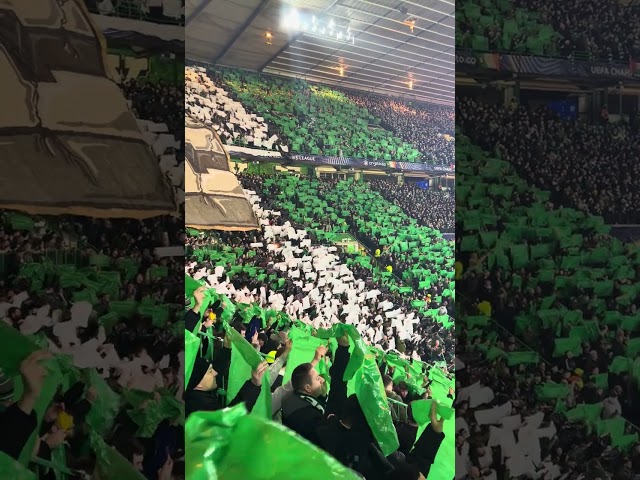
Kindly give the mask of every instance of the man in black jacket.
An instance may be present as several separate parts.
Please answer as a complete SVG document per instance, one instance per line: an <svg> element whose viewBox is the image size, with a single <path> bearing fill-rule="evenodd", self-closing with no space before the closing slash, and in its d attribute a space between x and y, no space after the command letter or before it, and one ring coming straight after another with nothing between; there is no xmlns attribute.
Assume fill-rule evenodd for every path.
<svg viewBox="0 0 640 480"><path fill-rule="evenodd" d="M282 418L283 424L314 444L320 446L320 440L318 434L318 428L328 423L328 415L333 414L340 411L346 399L347 388L343 378L349 359L349 340L346 336L338 339L339 346L335 355L335 361L330 370L330 375L332 380L330 397L325 400L326 390L325 382L311 363L304 363L295 368L290 379L294 393L282 403Z"/></svg>

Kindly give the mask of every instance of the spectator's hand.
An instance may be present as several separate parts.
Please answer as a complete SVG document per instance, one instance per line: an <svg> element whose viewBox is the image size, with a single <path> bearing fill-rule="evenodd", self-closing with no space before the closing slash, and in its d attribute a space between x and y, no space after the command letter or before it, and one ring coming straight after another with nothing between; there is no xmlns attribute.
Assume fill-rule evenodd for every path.
<svg viewBox="0 0 640 480"><path fill-rule="evenodd" d="M225 334L223 345L224 348L231 348L231 339L229 335Z"/></svg>
<svg viewBox="0 0 640 480"><path fill-rule="evenodd" d="M97 399L98 394L97 393L96 389L93 387L92 387L87 390L86 398L89 402L90 403L94 403Z"/></svg>
<svg viewBox="0 0 640 480"><path fill-rule="evenodd" d="M170 455L167 453L167 458L165 462L162 467L158 471L158 480L172 480L172 474L174 462Z"/></svg>
<svg viewBox="0 0 640 480"><path fill-rule="evenodd" d="M322 345L318 347L317 348L314 356L313 363L315 364L319 363L325 356L328 350L326 346Z"/></svg>
<svg viewBox="0 0 640 480"><path fill-rule="evenodd" d="M268 369L268 364L265 360L258 365L258 367L252 372L252 376L251 381L254 385L259 386L263 385L262 384L262 379L265 373Z"/></svg>
<svg viewBox="0 0 640 480"><path fill-rule="evenodd" d="M255 347L255 348L259 348L260 346L258 339L258 332L256 331L252 337L251 341L251 345Z"/></svg>
<svg viewBox="0 0 640 480"><path fill-rule="evenodd" d="M338 338L337 341L339 346L347 346L347 348L350 344L349 341L349 337L348 335L344 335L344 336Z"/></svg>
<svg viewBox="0 0 640 480"><path fill-rule="evenodd" d="M204 293L206 290L204 286L201 287L200 287L194 292L195 304L194 311L197 306L198 310L199 308L203 303L204 299Z"/></svg>
<svg viewBox="0 0 640 480"><path fill-rule="evenodd" d="M42 361L52 358L52 356L49 352L42 350L31 353L20 365L20 372L24 380L29 393L31 393L37 396L40 392L42 385L47 374L47 370L45 366L42 365Z"/></svg>
<svg viewBox="0 0 640 480"><path fill-rule="evenodd" d="M292 349L292 341L291 339L287 339L284 343L284 347L282 355L286 355L290 353Z"/></svg>
<svg viewBox="0 0 640 480"><path fill-rule="evenodd" d="M57 446L61 445L65 441L67 433L65 430L56 428L54 426L54 429L43 437L44 442L46 443L51 450L55 449Z"/></svg>

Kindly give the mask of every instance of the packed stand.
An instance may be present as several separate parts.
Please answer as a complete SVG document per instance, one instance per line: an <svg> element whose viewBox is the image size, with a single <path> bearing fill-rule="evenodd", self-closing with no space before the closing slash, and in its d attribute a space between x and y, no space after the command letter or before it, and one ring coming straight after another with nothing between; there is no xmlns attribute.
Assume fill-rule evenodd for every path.
<svg viewBox="0 0 640 480"><path fill-rule="evenodd" d="M184 108L185 94L183 85L174 85L164 82L144 82L133 79L121 83L120 88L130 105L132 112L136 118L159 124L166 124L169 131L175 135L178 140L184 141Z"/></svg>
<svg viewBox="0 0 640 480"><path fill-rule="evenodd" d="M0 289L0 308L3 352L13 352L0 360L2 423L14 435L6 436L0 446L1 471L36 470L40 478L84 478L100 474L102 478L131 478L141 474L151 480L177 480L183 467L183 391L184 351L182 317L182 259L162 248L184 245L184 227L180 217L160 217L148 220L102 220L71 216L36 217L2 210L0 230L0 272L4 280ZM159 165L171 179L178 194L184 187L184 155L180 140L184 133L183 120L166 123L159 108L167 114L170 107L159 102L154 108L152 95L172 93L173 109L182 109L181 93L169 86L136 85L133 81L123 87L134 104L142 134L159 158Z"/></svg>
<svg viewBox="0 0 640 480"><path fill-rule="evenodd" d="M154 254L155 247L182 244L184 232L177 218L165 217L144 221L86 219L82 217L54 217L36 218L4 211L2 232L4 280L0 293L3 352L14 352L2 359L2 424L13 432L0 446L6 466L10 458L39 471L40 477L55 478L68 467L71 479L101 471L103 475L111 462L122 462L119 472L123 475L138 469L149 479L171 480L174 461L181 457L182 386L179 381L184 347L181 328L176 328L182 300L182 258L163 257ZM41 460L52 462L55 467L41 466ZM92 450L97 452L96 458L86 453Z"/></svg>
<svg viewBox="0 0 640 480"><path fill-rule="evenodd" d="M390 289L413 296L418 295L419 299L413 299L421 309L440 309L453 315L453 299L455 295L455 287L453 267L453 243L445 240L440 232L431 227L420 225L416 219L409 216L397 205L391 205L381 195L370 188L366 182L340 181L333 179L320 179L290 175L278 175L263 180L261 195L279 200L277 206L288 213L293 220L305 225L319 240L334 243L344 234L351 234L370 251L375 260L372 264L368 256L355 257L351 262L371 271L374 277L381 277Z"/></svg>
<svg viewBox="0 0 640 480"><path fill-rule="evenodd" d="M427 189L414 184L404 183L399 185L396 181L382 180L368 180L371 189L380 193L386 200L400 207L409 216L419 221L422 225L433 228L442 233L450 233L455 231L455 190Z"/></svg>
<svg viewBox="0 0 640 480"><path fill-rule="evenodd" d="M344 94L358 106L366 108L370 113L381 119L381 125L392 131L399 137L416 147L422 154L424 162L447 166L455 164L454 115L454 109L432 105L418 105L374 95L365 95L349 91Z"/></svg>
<svg viewBox="0 0 640 480"><path fill-rule="evenodd" d="M241 103L232 99L226 91L215 83L208 75L206 69L199 67L185 66L186 106L187 114L205 124L213 127L224 143L271 150L282 148L287 149L273 132L273 128L268 125L262 117L249 113Z"/></svg>
<svg viewBox="0 0 640 480"><path fill-rule="evenodd" d="M210 116L213 124L217 126L219 132L226 131L227 143L254 148L281 150L285 152L348 157L391 161L428 162L415 146L402 140L390 131L380 127L380 121L364 108L358 106L341 92L322 86L235 69L187 67L187 76L195 72L198 77L191 85L200 98L193 98L194 90L187 99L187 109L196 111L198 115ZM227 104L227 112L238 111L240 122L231 122L218 106ZM265 132L264 125L268 128L266 138L256 132ZM207 96L202 87L211 88ZM236 107L234 101L243 108Z"/></svg>
<svg viewBox="0 0 640 480"><path fill-rule="evenodd" d="M204 233L196 232L188 240L187 283L196 282L186 292L192 308L186 315L187 357L195 359L186 394L187 414L198 419L187 423L187 447L212 448L220 442L198 436L199 426L208 421L215 425L227 425L231 435L240 435L259 420L236 420L230 411L215 421L197 415L201 411L220 410L224 405L249 410L263 418L280 422L288 427L287 448L270 448L269 455L275 465L282 463L302 475L308 472L301 458L319 457L313 464L316 473L336 458L343 478L359 478L353 471L370 479L417 478L450 479L453 475L453 424L444 420L452 417L453 384L439 352L443 345L434 339L438 331L445 334L433 319L419 318L414 310L410 315L400 295L392 294L346 265L345 255L291 218L287 212L278 208L278 200L264 193L264 182L272 179L254 175L239 176L260 221L261 231ZM244 447L254 450L265 448L246 435ZM357 383L353 374L361 369L370 380ZM219 472L232 460L219 457L215 465ZM238 371L238 358L239 354L250 368ZM377 381L384 383L386 400L376 389ZM378 362L360 355L366 351L374 352ZM314 448L296 443L300 437L308 439ZM451 343L447 343L446 361L451 362ZM269 429L263 425L260 430L271 440ZM393 351L394 346L404 351L404 355ZM417 354L424 348L423 362ZM196 352L189 356L190 343Z"/></svg>
<svg viewBox="0 0 640 480"><path fill-rule="evenodd" d="M476 0L456 2L456 46L481 51L504 51L537 55L556 55L578 59L585 58L601 60L612 60L626 64L640 55L640 5L636 2L624 2L616 0L609 0L603 3L595 0L580 0L575 2L527 0L492 0L480 2Z"/></svg>
<svg viewBox="0 0 640 480"><path fill-rule="evenodd" d="M136 19L156 23L182 25L185 23L185 0L85 0L85 4L90 12L102 15Z"/></svg>
<svg viewBox="0 0 640 480"><path fill-rule="evenodd" d="M438 321L439 311L446 303L434 303L426 306L431 314L426 315L418 310L420 321L410 333L404 330L416 316L416 303L424 305L423 295L401 293L371 278L371 272L361 264L350 262L353 255L332 249L331 255L335 255L337 263L346 264L356 279L363 279L362 288L377 293L369 298L358 298L358 306L345 315L350 321L361 315L361 324L358 328L367 342L385 351L396 350L403 354L429 362L436 361L453 362L453 332ZM286 311L297 318L303 318L317 327L331 326L333 313L329 316L325 315L322 308L310 308L315 297L307 298L310 290L300 285L302 281L294 272L292 277L273 250L268 250L269 240L273 238L272 229L288 228L286 222L296 231L306 231L312 244L327 243L319 241L313 230L305 230L302 225L292 220L284 211L281 215L270 218L270 229L264 234L256 232L242 233L221 232L215 237L196 235L187 239L187 244L204 256L205 247L213 245L219 253L210 252L210 268L225 263L230 266L226 274L235 291L260 291L260 286L268 286L262 294L267 299L272 291L288 300ZM241 177L244 187L260 192L262 178L254 175ZM276 210L277 204L270 200L262 200L261 207L268 210ZM320 281L320 271L313 270L307 274L308 280ZM347 303L347 294L339 294L341 302ZM309 307L304 307L308 301Z"/></svg>
<svg viewBox="0 0 640 480"><path fill-rule="evenodd" d="M184 91L182 87L164 83L141 82L132 79L121 84L120 88L128 102L132 112L138 120L138 124L146 141L150 146L158 158L160 168L170 180L174 188L178 204L184 204L184 163L185 159L184 138Z"/></svg>
<svg viewBox="0 0 640 480"><path fill-rule="evenodd" d="M607 223L635 224L640 222L640 193L633 179L640 173L640 166L636 160L640 155L640 144L637 129L627 123L610 124L604 108L601 124L593 125L563 120L546 108L533 109L526 106L514 104L507 106L492 105L470 98L459 98L458 103L458 120L473 141L486 150L507 161L514 166L519 175L528 182L551 192L551 199L555 204L574 208L589 214L603 217Z"/></svg>
<svg viewBox="0 0 640 480"><path fill-rule="evenodd" d="M601 478L632 479L638 470L640 457L637 404L640 399L640 319L636 312L638 257L636 249L611 237L601 219L566 207L558 208L547 191L537 189L516 174L516 166L494 157L462 135L458 135L457 191L458 211L465 212L458 221L457 272L465 297L460 299L463 328L456 348L458 389L457 422L457 469L461 476L503 478L541 475L545 478L577 479L589 475ZM518 345L521 340L533 350Z"/></svg>

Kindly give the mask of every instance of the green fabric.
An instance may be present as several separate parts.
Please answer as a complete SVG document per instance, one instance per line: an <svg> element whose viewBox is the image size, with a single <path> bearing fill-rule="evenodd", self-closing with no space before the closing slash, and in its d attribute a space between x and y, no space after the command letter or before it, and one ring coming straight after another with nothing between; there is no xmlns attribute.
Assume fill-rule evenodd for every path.
<svg viewBox="0 0 640 480"><path fill-rule="evenodd" d="M146 478L132 466L133 465L111 446L107 445L99 435L92 431L90 433L90 441L92 449L96 457L96 471L99 475L100 480L143 480Z"/></svg>
<svg viewBox="0 0 640 480"><path fill-rule="evenodd" d="M321 345L327 345L327 341L312 336L299 331L299 333L295 333L291 336L292 332L289 333L289 336L292 340L292 349L288 357L282 383L284 384L290 381L293 370L298 366L302 364L311 362L314 358L316 349Z"/></svg>
<svg viewBox="0 0 640 480"><path fill-rule="evenodd" d="M96 396L96 400L92 403L91 408L86 418L87 424L101 435L106 435L111 431L120 408L120 396L112 390L103 378L93 369L86 370L88 388L95 388Z"/></svg>
<svg viewBox="0 0 640 480"><path fill-rule="evenodd" d="M362 365L351 380L351 387L356 395L371 429L383 453L386 457L398 449L399 443L395 427L393 423L389 406L387 402L381 375L373 355L367 355Z"/></svg>
<svg viewBox="0 0 640 480"><path fill-rule="evenodd" d="M294 471L296 478L315 480L339 479L356 480L360 478L332 457L283 426L275 422L252 415L248 415L244 405L237 406L214 412L194 412L188 419L185 428L185 476L190 480L237 480L268 480L276 478L290 478ZM253 461L246 462L247 452L251 452Z"/></svg>
<svg viewBox="0 0 640 480"><path fill-rule="evenodd" d="M225 331L231 342L232 348L230 369L229 370L229 382L227 390L227 400L232 402L246 381L251 379L252 373L263 360L259 353L255 350L251 344L234 329L225 323ZM261 392L252 411L255 414L267 418L272 418L270 384L267 370L262 382Z"/></svg>
<svg viewBox="0 0 640 480"><path fill-rule="evenodd" d="M327 339L332 338L339 338L346 335L350 338L350 358L344 376L344 381L349 381L362 366L367 349L365 344L355 326L339 323L328 329L318 329L315 335L319 338Z"/></svg>
<svg viewBox="0 0 640 480"><path fill-rule="evenodd" d="M35 473L29 470L22 464L0 450L0 470L4 478L15 480L36 480L36 476Z"/></svg>

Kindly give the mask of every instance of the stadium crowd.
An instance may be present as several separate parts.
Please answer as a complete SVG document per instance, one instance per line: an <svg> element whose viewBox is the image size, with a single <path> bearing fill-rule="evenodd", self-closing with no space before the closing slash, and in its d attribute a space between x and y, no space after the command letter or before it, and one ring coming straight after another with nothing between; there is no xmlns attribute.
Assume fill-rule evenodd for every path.
<svg viewBox="0 0 640 480"><path fill-rule="evenodd" d="M133 114L138 118L158 124L166 124L169 130L177 140L184 142L184 119L182 115L184 107L184 86L171 85L163 82L155 83L138 81L133 78L120 84L120 88L130 104Z"/></svg>
<svg viewBox="0 0 640 480"><path fill-rule="evenodd" d="M187 71L187 110L200 120L213 125L227 144L297 153L308 153L360 158L422 162L441 165L451 165L454 161L454 142L446 139L445 135L453 135L453 110L432 106L414 106L398 102L388 102L380 97L358 95L300 81L295 81L233 69L209 69L189 65ZM384 128L368 128L374 125Z"/></svg>
<svg viewBox="0 0 640 480"><path fill-rule="evenodd" d="M344 94L357 105L365 108L371 113L382 120L382 125L391 130L397 135L417 148L428 162L440 165L451 165L455 163L455 142L453 138L449 139L444 135L454 137L454 109L431 105L410 105L404 102L380 96L359 94L349 90Z"/></svg>
<svg viewBox="0 0 640 480"><path fill-rule="evenodd" d="M426 294L413 293L409 295L403 295L374 280L371 271L359 264L351 264L350 268L356 279L366 279L364 286L370 290L382 292L375 298L369 299L363 318L363 326L374 328L369 339L374 345L378 343L382 350L397 349L411 358L415 354L426 361L445 360L451 363L453 348L453 331L444 327L431 318L423 317L417 330L411 338L401 339L402 330L391 326L391 320L382 321L384 312L390 309L379 305L388 302L408 313L412 310L411 303L424 298ZM244 249L236 259L239 264L245 266L260 266L267 275L280 274L283 278L283 285L278 287L278 292L285 298L292 298L302 302L305 296L305 292L298 279L282 275L277 266L278 255L267 249L268 243L263 234L256 232L220 232L217 241L223 246ZM268 195L264 182L268 176L239 174L244 189L259 192L262 197L261 208L272 211L277 209L275 195ZM246 286L249 291L259 290L260 280L251 276L245 271L235 275L230 280L238 292ZM282 227L287 221L296 231L306 228L281 211L281 215L269 218L270 227ZM211 242L210 237L201 238L196 236L186 239L193 246L204 246ZM346 264L347 254L334 252L338 262ZM308 234L313 244L321 243L311 229ZM429 307L437 309L446 307L447 303L438 304L434 302ZM312 321L321 311L315 311L308 319ZM437 291L433 290L427 297L436 296ZM449 314L453 314L453 307L449 305ZM250 248L251 244L263 246Z"/></svg>
<svg viewBox="0 0 640 480"><path fill-rule="evenodd" d="M611 60L627 64L630 58L637 58L640 54L640 8L636 2L581 0L575 2L528 0L505 1L499 0L480 2L469 0L456 3L456 36L458 45L469 48L494 51L512 51L520 53L559 55L566 57L583 58L586 54L590 59Z"/></svg>
<svg viewBox="0 0 640 480"><path fill-rule="evenodd" d="M437 386L431 378L419 374L413 379L402 374L403 361L420 364L421 359L430 371L452 362L453 345L452 330L446 330L433 319L410 313L412 298L393 293L370 278L370 272L353 265L347 267L349 254L328 246L277 206L276 196L264 188L271 176L243 174L238 176L261 222L260 231L240 232L195 233L186 240L189 246L186 274L204 285L193 292L192 310L186 314L185 327L197 334L200 324L202 342L187 389L186 400L188 414L198 411L217 410L224 405L224 393L217 395L219 390L237 392L225 402L232 406L243 400L250 411L259 408L260 386L268 379L271 386L271 411L267 414L336 458L343 464L368 479L426 478L433 466L444 438L444 418L431 402L430 422L412 450L418 430L418 423L412 412L413 402L436 398L450 405L454 389ZM298 353L294 365L288 366L299 344L312 340L299 336L305 325L320 330L336 325L353 325L364 341L375 348L381 364L379 370L388 397L405 406L391 409L400 448L393 453L382 454L379 431L368 415L364 399L358 395L347 396L348 389L343 377L351 361L348 346L358 349L354 337L339 335L333 349L320 345L302 359ZM254 367L252 375L236 386L230 371L230 333L223 330L221 318L266 357L266 361ZM229 296L230 304L218 298L203 311L204 291L214 289L216 294ZM216 342L211 358L205 354L211 341ZM275 309L276 320L261 313ZM327 374L325 356L332 362ZM391 353L397 349L402 353L397 358ZM416 318L415 328L408 327Z"/></svg>
<svg viewBox="0 0 640 480"><path fill-rule="evenodd" d="M3 284L0 293L1 315L8 330L3 330L4 348L21 341L45 350L22 361L20 371L31 395L41 403L43 380L36 359L56 357L65 380L45 388L51 395L44 423L39 425L31 408L25 408L17 386L22 384L13 371L2 375L2 399L7 408L2 414L2 423L15 434L4 438L0 450L15 458L20 455L29 437L36 431L40 447L36 456L72 470L92 474L97 460L85 454L87 446L98 449L89 432L95 430L150 478L170 479L174 455L178 453L182 439L180 420L182 388L179 382L184 347L181 332L171 328L182 297L182 261L154 255L154 247L183 242L183 227L176 218L166 217L146 221L100 220L77 217L55 217L49 226L46 219L39 220L33 230L17 230L8 222L2 230L5 241ZM155 412L157 423L140 408L142 402ZM53 479L54 470L42 467L41 475ZM163 320L151 321L155 310L163 311ZM69 355L73 366L62 364L61 355ZM69 263L59 264L53 259L64 250L67 254L58 257Z"/></svg>
<svg viewBox="0 0 640 480"><path fill-rule="evenodd" d="M378 192L388 201L401 207L406 214L418 220L424 225L432 227L443 233L455 232L455 190L435 190L422 188L414 184L404 183L399 185L396 181L378 180L369 180L368 183L372 189Z"/></svg>
<svg viewBox="0 0 640 480"><path fill-rule="evenodd" d="M508 106L492 105L470 98L460 98L457 103L458 120L473 141L483 148L510 162L527 182L552 192L552 201L557 205L572 207L596 216L602 216L607 223L639 223L640 190L636 189L633 179L640 173L640 166L635 160L640 154L640 145L637 132L627 123L610 123L604 120L599 126L561 120L545 108L532 109L526 106Z"/></svg>
<svg viewBox="0 0 640 480"><path fill-rule="evenodd" d="M0 439L0 457L6 455L37 471L39 478L124 478L133 476L136 469L150 480L176 480L184 476L183 392L184 348L182 324L183 257L168 256L155 249L184 244L184 226L181 216L166 216L146 220L96 219L74 216L36 217L2 210L0 230L0 266L3 278L0 288L0 322L3 351L16 353L8 363L5 357L0 370L1 423L11 434ZM169 167L176 190L182 190L184 155L180 140L184 135L181 91L168 85L141 85L131 82L122 86L162 167ZM13 468L5 457L0 459L4 468ZM169 155L167 166L161 163Z"/></svg>
<svg viewBox="0 0 640 480"><path fill-rule="evenodd" d="M550 2L542 2L538 0L519 0L515 2L516 8L522 8L529 11L538 12L542 20L549 23L560 34L559 45L560 52L569 52L577 51L588 52L592 58L607 60L611 59L625 62L640 55L640 6L635 2L631 2L627 5L623 2L612 0L605 2L600 2L593 0L582 0L569 4L558 0Z"/></svg>
<svg viewBox="0 0 640 480"><path fill-rule="evenodd" d="M470 98L459 98L457 117L461 132L458 136L458 165L462 172L457 183L458 201L466 213L457 219L459 280L464 297L459 301L461 323L456 348L457 372L457 470L470 478L637 479L640 456L637 403L640 399L638 384L638 332L636 280L638 265L634 249L611 236L600 215L608 222L635 222L635 193L627 184L637 150L631 128L623 124L586 125L561 121L548 112L511 105L505 107L491 106Z"/></svg>

